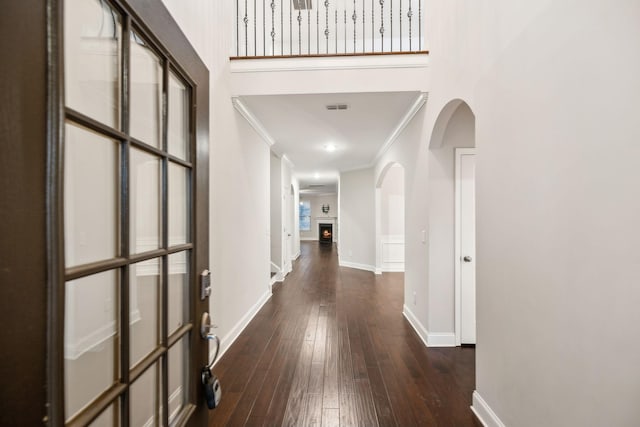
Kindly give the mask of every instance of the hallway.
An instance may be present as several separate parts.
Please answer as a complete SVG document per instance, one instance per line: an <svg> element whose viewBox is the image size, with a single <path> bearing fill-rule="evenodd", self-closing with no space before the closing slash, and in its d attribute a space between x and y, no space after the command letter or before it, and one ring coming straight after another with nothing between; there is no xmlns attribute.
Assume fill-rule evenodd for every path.
<svg viewBox="0 0 640 427"><path fill-rule="evenodd" d="M475 350L470 348L426 348L402 315L403 295L403 274L390 272L378 277L369 272L339 267L335 246L320 246L317 242L301 242L301 255L284 282L274 287L274 294L212 370L221 380L223 392L222 403L210 415L210 425L321 426L480 426L469 408L475 384Z"/></svg>

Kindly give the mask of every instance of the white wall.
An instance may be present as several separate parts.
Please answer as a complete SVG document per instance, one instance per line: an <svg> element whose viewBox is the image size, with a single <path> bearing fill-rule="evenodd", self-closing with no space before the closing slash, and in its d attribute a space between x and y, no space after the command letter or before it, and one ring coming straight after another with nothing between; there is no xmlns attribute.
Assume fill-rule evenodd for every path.
<svg viewBox="0 0 640 427"><path fill-rule="evenodd" d="M472 112L466 104L462 104L455 111L451 117L443 137L443 144L439 147L434 147L429 150L429 248L429 276L430 290L433 296L432 303L429 307L429 328L438 331L455 331L453 308L455 299L454 286L455 190L455 147L475 147L475 120Z"/></svg>
<svg viewBox="0 0 640 427"><path fill-rule="evenodd" d="M294 216L294 254L294 258L297 259L300 254L300 242L301 236L299 224L299 211L298 207L300 201L299 182L296 177L292 177L292 185L294 189L294 198L293 202Z"/></svg>
<svg viewBox="0 0 640 427"><path fill-rule="evenodd" d="M636 1L544 1L538 2L429 0L425 7L431 11L427 27L432 45L432 87L427 118L430 128L444 105L453 98L465 99L476 116L477 183L477 395L473 405L492 426L498 421L489 419L488 406L506 426L637 426L640 410L637 402L640 380L640 343L635 339L640 321L640 289L637 285L640 274L639 229L640 201L636 187L639 181L640 123L637 119L637 99L640 94L640 4Z"/></svg>
<svg viewBox="0 0 640 427"><path fill-rule="evenodd" d="M376 275L385 272L404 272L405 249L404 244L405 217L404 182L404 168L399 164L392 164L387 168L385 174L380 177L376 191Z"/></svg>
<svg viewBox="0 0 640 427"><path fill-rule="evenodd" d="M281 190L282 186L282 160L272 152L270 158L270 261L277 266L278 270L282 270L282 253L283 249L282 232L282 194Z"/></svg>
<svg viewBox="0 0 640 427"><path fill-rule="evenodd" d="M399 135L393 144L378 160L375 167L375 181L379 182L383 174L390 164L397 163L404 167L405 228L404 233L405 250L404 277L405 281L404 298L404 313L424 341L437 346L443 332L454 337L453 331L442 331L429 328L428 319L428 310L430 298L430 290L428 280L429 265L428 226L428 152L427 135L425 127L425 107L422 107Z"/></svg>
<svg viewBox="0 0 640 427"><path fill-rule="evenodd" d="M340 219L340 250L339 254L340 260L340 265L375 271L375 225L374 172L373 168L354 171L340 174L340 209L338 215Z"/></svg>
<svg viewBox="0 0 640 427"><path fill-rule="evenodd" d="M210 247L213 292L211 299L211 313L214 323L218 325L217 333L222 339L222 349L226 349L239 332L270 294L269 283L270 224L269 205L270 151L268 147L234 108L231 101L229 62L228 58L231 47L232 22L229 18L233 13L232 2L211 2L204 0L185 2L177 0L163 0L184 32L209 68L211 81L210 109L211 163L211 230Z"/></svg>
<svg viewBox="0 0 640 427"><path fill-rule="evenodd" d="M430 86L429 56L425 55L413 55L399 56L390 56L314 58L268 59L234 61L231 65L232 76L231 83L231 91L234 96L329 93L388 92L416 91L427 92Z"/></svg>
<svg viewBox="0 0 640 427"><path fill-rule="evenodd" d="M382 235L404 235L404 168L398 164L392 166L387 172L380 187L381 191L381 231Z"/></svg>
<svg viewBox="0 0 640 427"><path fill-rule="evenodd" d="M333 227L333 241L336 242L338 238L337 220L335 221L338 215L338 201L337 194L333 194L329 195L300 195L300 201L309 201L311 209L311 230L307 231L300 231L300 240L319 240L318 229L318 224L323 221L317 218L333 218L335 223ZM330 211L326 214L322 212L322 206L327 203L330 207Z"/></svg>
<svg viewBox="0 0 640 427"><path fill-rule="evenodd" d="M294 203L296 197L293 182L292 164L285 158L282 162L281 176L282 202L282 247L283 271L286 273L292 271L292 259L294 258L295 220L294 210L296 207Z"/></svg>

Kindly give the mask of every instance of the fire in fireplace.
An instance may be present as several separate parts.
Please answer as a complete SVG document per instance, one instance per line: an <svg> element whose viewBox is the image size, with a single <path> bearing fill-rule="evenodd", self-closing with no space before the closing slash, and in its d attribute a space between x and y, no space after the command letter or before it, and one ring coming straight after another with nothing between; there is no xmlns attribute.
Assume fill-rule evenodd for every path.
<svg viewBox="0 0 640 427"><path fill-rule="evenodd" d="M332 243L332 224L326 224L320 223L319 226L319 242L322 243Z"/></svg>

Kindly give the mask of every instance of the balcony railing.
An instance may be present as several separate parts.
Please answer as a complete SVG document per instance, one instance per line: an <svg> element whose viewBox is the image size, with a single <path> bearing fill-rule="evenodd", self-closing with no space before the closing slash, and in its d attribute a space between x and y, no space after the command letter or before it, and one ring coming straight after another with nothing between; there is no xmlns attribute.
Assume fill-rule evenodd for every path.
<svg viewBox="0 0 640 427"><path fill-rule="evenodd" d="M425 51L422 0L236 0L235 19L235 58L256 57L350 55L421 52Z"/></svg>

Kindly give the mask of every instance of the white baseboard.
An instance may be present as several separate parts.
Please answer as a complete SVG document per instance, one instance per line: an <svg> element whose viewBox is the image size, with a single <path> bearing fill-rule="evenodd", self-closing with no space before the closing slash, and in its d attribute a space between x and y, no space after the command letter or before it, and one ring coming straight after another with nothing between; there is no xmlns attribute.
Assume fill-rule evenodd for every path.
<svg viewBox="0 0 640 427"><path fill-rule="evenodd" d="M263 294L260 298L248 311L232 329L221 340L221 346L216 363L217 363L250 322L260 310L265 303L270 299L272 294L270 290ZM213 352L210 352L210 358L213 357Z"/></svg>
<svg viewBox="0 0 640 427"><path fill-rule="evenodd" d="M399 263L394 265L388 264L383 264L382 268L381 269L382 272L405 272L405 268L404 263Z"/></svg>
<svg viewBox="0 0 640 427"><path fill-rule="evenodd" d="M505 425L499 418L477 391L473 391L472 404L471 409L481 423L486 427L505 427Z"/></svg>
<svg viewBox="0 0 640 427"><path fill-rule="evenodd" d="M300 240L303 241L318 241L318 238L316 237L301 237Z"/></svg>
<svg viewBox="0 0 640 427"><path fill-rule="evenodd" d="M383 270L379 268L376 267L374 273L377 275L381 275L383 272Z"/></svg>
<svg viewBox="0 0 640 427"><path fill-rule="evenodd" d="M455 333L428 333L428 347L456 347Z"/></svg>
<svg viewBox="0 0 640 427"><path fill-rule="evenodd" d="M299 252L297 252L292 258L293 261L297 260L300 257L301 253Z"/></svg>
<svg viewBox="0 0 640 427"><path fill-rule="evenodd" d="M425 345L428 347L428 331L417 318L407 306L408 305L404 305L403 310L403 314L404 316L414 329Z"/></svg>
<svg viewBox="0 0 640 427"><path fill-rule="evenodd" d="M339 262L339 266L344 267L352 268L371 272L375 274L376 270L375 266L368 265L364 264L356 263L345 261L340 259Z"/></svg>
<svg viewBox="0 0 640 427"><path fill-rule="evenodd" d="M427 347L454 347L456 346L454 333L430 333L407 306L408 305L404 305L403 310L403 314L414 329L425 345Z"/></svg>

